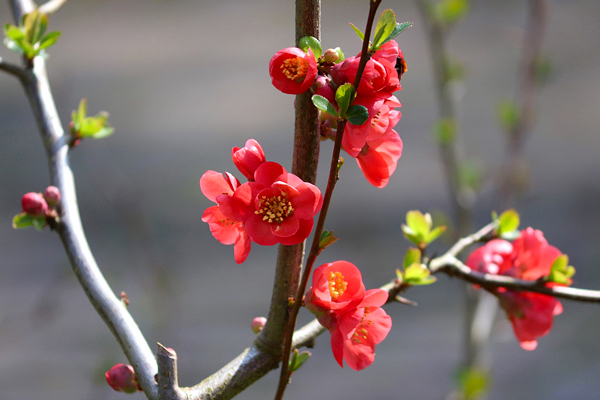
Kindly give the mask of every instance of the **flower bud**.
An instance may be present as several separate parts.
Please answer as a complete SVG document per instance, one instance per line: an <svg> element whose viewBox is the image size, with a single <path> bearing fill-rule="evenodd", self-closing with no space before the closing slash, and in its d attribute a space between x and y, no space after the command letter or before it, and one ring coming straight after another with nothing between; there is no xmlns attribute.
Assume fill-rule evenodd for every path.
<svg viewBox="0 0 600 400"><path fill-rule="evenodd" d="M316 79L312 87L313 93L325 97L332 105L336 105L335 96L335 92L332 87L329 79L321 75L319 75Z"/></svg>
<svg viewBox="0 0 600 400"><path fill-rule="evenodd" d="M263 149L257 141L252 139L247 140L244 148L234 147L232 150L232 159L239 171L250 181L254 181L254 173L258 167L266 161L265 155Z"/></svg>
<svg viewBox="0 0 600 400"><path fill-rule="evenodd" d="M339 58L339 53L334 49L330 49L327 49L323 55L323 57L322 61L326 62L330 62L335 63Z"/></svg>
<svg viewBox="0 0 600 400"><path fill-rule="evenodd" d="M48 210L48 205L46 201L43 196L39 193L30 192L25 194L22 198L22 211L29 215L34 216L40 216L45 215Z"/></svg>
<svg viewBox="0 0 600 400"><path fill-rule="evenodd" d="M58 188L54 186L50 186L48 187L47 187L43 195L43 196L47 203L49 207L55 207L61 199L60 192Z"/></svg>
<svg viewBox="0 0 600 400"><path fill-rule="evenodd" d="M104 374L108 383L115 391L119 391L127 393L134 393L142 390L135 375L135 372L132 366L121 363L114 366Z"/></svg>
<svg viewBox="0 0 600 400"><path fill-rule="evenodd" d="M266 323L267 319L264 317L258 317L254 318L251 324L251 328L254 333L257 334L261 331Z"/></svg>

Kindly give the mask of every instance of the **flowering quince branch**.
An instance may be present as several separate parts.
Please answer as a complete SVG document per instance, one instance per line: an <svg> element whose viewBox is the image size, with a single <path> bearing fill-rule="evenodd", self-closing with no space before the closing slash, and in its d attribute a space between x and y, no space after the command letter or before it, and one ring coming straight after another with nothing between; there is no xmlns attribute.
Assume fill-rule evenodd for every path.
<svg viewBox="0 0 600 400"><path fill-rule="evenodd" d="M137 325L123 304L114 294L99 269L90 250L82 227L77 204L73 175L68 162L68 138L64 133L55 106L46 74L44 59L36 56L32 67L24 68L21 80L32 109L41 134L50 163L51 182L59 189L61 199L57 207L60 212L60 221L55 228L61 238L72 267L90 301L113 333L136 372L137 378L148 399L158 399L158 392L154 377L157 367L153 354ZM34 4L28 0L10 0L14 18L18 23L24 14L34 9Z"/></svg>

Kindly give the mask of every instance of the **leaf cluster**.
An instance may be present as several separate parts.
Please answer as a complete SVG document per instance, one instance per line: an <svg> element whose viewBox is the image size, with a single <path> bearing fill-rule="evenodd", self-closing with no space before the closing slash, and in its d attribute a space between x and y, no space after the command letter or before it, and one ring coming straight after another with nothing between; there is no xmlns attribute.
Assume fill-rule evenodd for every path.
<svg viewBox="0 0 600 400"><path fill-rule="evenodd" d="M4 28L4 32L5 36L4 43L9 49L15 51L24 56L29 60L31 60L45 49L56 43L61 33L56 31L44 35L47 29L48 21L47 16L36 9L30 13L24 15L19 26L12 25L7 23Z"/></svg>
<svg viewBox="0 0 600 400"><path fill-rule="evenodd" d="M446 231L446 226L443 225L433 228L433 223L430 214L424 214L417 210L413 210L406 213L406 224L403 224L401 228L406 238L413 243L421 250L426 249L428 245L439 237L439 236Z"/></svg>
<svg viewBox="0 0 600 400"><path fill-rule="evenodd" d="M78 109L72 112L71 133L76 139L87 138L91 138L98 139L106 137L112 134L115 129L108 124L109 113L103 111L99 112L96 116L90 117L86 116L87 110L87 103L85 98L80 101Z"/></svg>

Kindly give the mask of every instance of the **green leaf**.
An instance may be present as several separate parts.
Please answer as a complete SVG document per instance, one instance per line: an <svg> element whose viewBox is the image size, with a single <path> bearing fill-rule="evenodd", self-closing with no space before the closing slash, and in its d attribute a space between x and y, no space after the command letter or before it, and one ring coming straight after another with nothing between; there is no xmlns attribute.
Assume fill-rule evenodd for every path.
<svg viewBox="0 0 600 400"><path fill-rule="evenodd" d="M95 139L101 139L111 135L114 132L114 128L109 125L106 122L105 125L97 132L89 136L92 138Z"/></svg>
<svg viewBox="0 0 600 400"><path fill-rule="evenodd" d="M375 30L375 35L373 41L373 49L375 50L379 47L379 43L389 37L394 30L396 26L396 15L391 9L387 9L382 12L378 20Z"/></svg>
<svg viewBox="0 0 600 400"><path fill-rule="evenodd" d="M311 49L314 55L317 60L321 57L322 53L322 48L321 44L317 38L310 36L306 36L301 38L299 42L299 47L307 53L309 48Z"/></svg>
<svg viewBox="0 0 600 400"><path fill-rule="evenodd" d="M514 101L510 100L504 100L499 103L498 108L498 115L499 121L501 125L506 131L510 132L514 130L520 123L521 118L520 113L519 107Z"/></svg>
<svg viewBox="0 0 600 400"><path fill-rule="evenodd" d="M51 32L44 36L41 41L39 46L39 50L47 48L51 46L56 43L61 34L61 32L55 31L56 32Z"/></svg>
<svg viewBox="0 0 600 400"><path fill-rule="evenodd" d="M573 266L569 266L568 256L566 254L562 254L556 258L551 267L550 272L546 278L546 281L553 282L561 284L570 285L572 282L571 277L575 274L575 269Z"/></svg>
<svg viewBox="0 0 600 400"><path fill-rule="evenodd" d="M335 94L335 98L338 106L339 112L339 116L346 119L346 114L351 104L355 97L356 91L351 83L346 83L338 87Z"/></svg>
<svg viewBox="0 0 600 400"><path fill-rule="evenodd" d="M326 230L322 233L319 244L319 249L323 249L327 247L336 242L336 241L340 239L334 236L334 231L326 231Z"/></svg>
<svg viewBox="0 0 600 400"><path fill-rule="evenodd" d="M15 229L19 229L28 227L32 225L33 223L33 217L23 212L23 213L15 215L13 218L12 223L12 227Z"/></svg>
<svg viewBox="0 0 600 400"><path fill-rule="evenodd" d="M429 235L431 224L426 218L424 214L417 210L414 210L407 212L406 217L407 226L416 234L424 238Z"/></svg>
<svg viewBox="0 0 600 400"><path fill-rule="evenodd" d="M412 26L413 24L414 23L408 21L406 22L398 23L397 22L395 27L388 37L379 44L379 47L398 36L401 33Z"/></svg>
<svg viewBox="0 0 600 400"><path fill-rule="evenodd" d="M443 225L437 227L433 229L425 239L425 240L428 244L434 241L435 240L445 232L447 228L447 227Z"/></svg>
<svg viewBox="0 0 600 400"><path fill-rule="evenodd" d="M497 232L499 236L503 237L503 234L507 233L512 232L518 229L520 222L520 217L518 213L513 209L511 209L504 212L499 216L498 221L498 228Z"/></svg>
<svg viewBox="0 0 600 400"><path fill-rule="evenodd" d="M305 351L301 353L299 353L298 349L294 349L292 356L292 358L289 363L289 368L288 368L290 373L295 371L302 367L306 361L307 361L311 354L310 352Z"/></svg>
<svg viewBox="0 0 600 400"><path fill-rule="evenodd" d="M455 121L451 118L442 118L433 125L433 134L436 141L441 144L449 144L453 142L456 136L457 131Z"/></svg>
<svg viewBox="0 0 600 400"><path fill-rule="evenodd" d="M32 217L32 223L35 229L39 231L43 230L43 228L47 225L45 216L38 216L36 217Z"/></svg>
<svg viewBox="0 0 600 400"><path fill-rule="evenodd" d="M354 125L361 125L365 123L369 118L369 114L367 108L361 105L352 105L347 112L346 117L349 122Z"/></svg>
<svg viewBox="0 0 600 400"><path fill-rule="evenodd" d="M40 41L44 34L47 28L48 20L45 14L41 13L37 10L35 10L25 16L24 25L25 30L27 39L30 44L34 44Z"/></svg>
<svg viewBox="0 0 600 400"><path fill-rule="evenodd" d="M434 15L437 20L445 24L452 24L465 17L468 12L469 8L469 4L467 0L443 0L434 5Z"/></svg>
<svg viewBox="0 0 600 400"><path fill-rule="evenodd" d="M413 264L422 262L421 261L421 251L418 249L412 247L408 249L404 259L404 268L406 268Z"/></svg>
<svg viewBox="0 0 600 400"><path fill-rule="evenodd" d="M351 26L356 33L363 42L364 40L364 33L358 28L354 25L355 24L350 23Z"/></svg>
<svg viewBox="0 0 600 400"><path fill-rule="evenodd" d="M22 30L18 27L7 23L4 28L4 32L5 36L15 41L17 41L21 40L25 38L25 36Z"/></svg>
<svg viewBox="0 0 600 400"><path fill-rule="evenodd" d="M464 368L460 370L457 378L459 390L461 394L460 398L464 400L476 400L484 397L490 385L490 378L488 373L484 370L480 368Z"/></svg>
<svg viewBox="0 0 600 400"><path fill-rule="evenodd" d="M87 102L85 98L82 98L79 104L77 112L77 119L80 124L86 117L87 113Z"/></svg>
<svg viewBox="0 0 600 400"><path fill-rule="evenodd" d="M424 265L419 263L412 263L409 267L405 268L405 274L404 272L405 279L405 283L411 285L426 285L434 283L437 278L430 276L430 272L428 268Z"/></svg>
<svg viewBox="0 0 600 400"><path fill-rule="evenodd" d="M335 117L339 116L338 115L335 109L331 103L324 97L320 95L313 95L312 97L312 101L315 106L316 107L320 110L326 113Z"/></svg>

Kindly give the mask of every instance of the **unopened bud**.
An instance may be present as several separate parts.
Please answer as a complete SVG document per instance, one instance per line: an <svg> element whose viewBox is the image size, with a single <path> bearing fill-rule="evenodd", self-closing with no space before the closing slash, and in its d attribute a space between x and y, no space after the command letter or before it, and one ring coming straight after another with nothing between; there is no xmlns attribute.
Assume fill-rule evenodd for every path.
<svg viewBox="0 0 600 400"><path fill-rule="evenodd" d="M25 194L22 198L22 211L29 215L34 216L40 216L45 215L48 210L48 205L46 201L43 196L39 193L30 192Z"/></svg>
<svg viewBox="0 0 600 400"><path fill-rule="evenodd" d="M54 186L51 186L47 187L43 195L43 196L47 203L49 207L54 207L57 205L61 198L60 192L58 188Z"/></svg>
<svg viewBox="0 0 600 400"><path fill-rule="evenodd" d="M121 363L114 366L104 374L108 383L115 391L119 391L127 393L134 393L142 390L135 375L135 372L132 366Z"/></svg>
<svg viewBox="0 0 600 400"><path fill-rule="evenodd" d="M261 331L266 323L267 319L264 317L258 317L254 318L251 324L251 328L254 333L257 334Z"/></svg>
<svg viewBox="0 0 600 400"><path fill-rule="evenodd" d="M334 63L339 59L339 55L337 51L334 49L330 49L332 48L328 49L327 49L323 55L323 59L321 59L325 62L330 62Z"/></svg>

